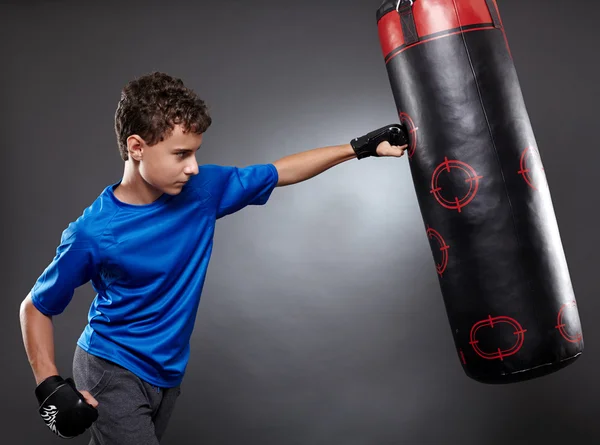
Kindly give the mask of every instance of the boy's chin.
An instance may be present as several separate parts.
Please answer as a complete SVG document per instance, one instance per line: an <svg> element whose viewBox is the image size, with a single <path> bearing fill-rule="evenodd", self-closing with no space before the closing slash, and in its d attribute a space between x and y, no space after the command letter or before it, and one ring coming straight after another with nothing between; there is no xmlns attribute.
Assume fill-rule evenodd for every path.
<svg viewBox="0 0 600 445"><path fill-rule="evenodd" d="M177 184L163 190L164 192L165 193L171 195L177 195L181 193L185 184Z"/></svg>

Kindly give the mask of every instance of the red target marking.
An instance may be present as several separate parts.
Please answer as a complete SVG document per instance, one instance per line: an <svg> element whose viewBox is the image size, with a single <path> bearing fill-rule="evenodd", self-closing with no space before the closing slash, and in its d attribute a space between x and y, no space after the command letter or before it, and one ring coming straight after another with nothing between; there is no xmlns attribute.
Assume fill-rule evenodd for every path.
<svg viewBox="0 0 600 445"><path fill-rule="evenodd" d="M459 350L461 358L462 363L466 365L466 361L464 353L463 353L462 349L460 350Z"/></svg>
<svg viewBox="0 0 600 445"><path fill-rule="evenodd" d="M570 308L576 308L576 303L574 300L570 302L565 304L561 307L558 313L556 329L558 329L562 337L566 340L572 343L579 343L582 339L582 333L578 332L574 335L569 334L566 329L566 325L563 321L564 311Z"/></svg>
<svg viewBox="0 0 600 445"><path fill-rule="evenodd" d="M478 192L479 184L479 180L484 177L477 175L476 171L468 164L457 160L449 160L446 156L444 162L437 167L432 176L431 188L430 193L434 194L437 201L444 207L448 209L456 210L460 213L464 207L472 201ZM450 200L442 195L442 187L439 186L439 179L443 172L451 173L452 169L461 171L467 175L465 182L469 184L469 189L465 195L461 199L455 196Z"/></svg>
<svg viewBox="0 0 600 445"><path fill-rule="evenodd" d="M520 160L520 170L517 172L522 176L525 181L532 189L537 190L533 183L534 183L533 179L531 175L535 166L531 164L539 164L539 170L544 171L538 151L533 147L527 147L522 153ZM533 160L536 158L539 159L537 163Z"/></svg>
<svg viewBox="0 0 600 445"><path fill-rule="evenodd" d="M478 322L471 328L470 335L470 343L477 354L481 357L488 360L500 359L502 362L504 358L519 352L524 342L524 333L526 332L516 320L510 317L505 316L491 317L491 314L488 318ZM475 338L477 333L481 328L487 327L494 328L494 324L499 324L504 323L511 325L514 329L514 333L516 337L514 345L510 348L505 350L498 348L496 351L490 352L483 351L478 345L479 341Z"/></svg>
<svg viewBox="0 0 600 445"><path fill-rule="evenodd" d="M400 123L405 125L407 129L409 137L409 145L407 150L409 158L412 158L416 150L418 137L417 134L418 127L416 127L412 119L407 113L401 112L399 115Z"/></svg>
<svg viewBox="0 0 600 445"><path fill-rule="evenodd" d="M442 255L440 262L436 264L437 273L441 276L445 270L448 264L448 251L449 247L446 243L444 239L440 234L440 233L433 229L427 226L427 234L430 239L434 238L438 241L439 245L439 249Z"/></svg>

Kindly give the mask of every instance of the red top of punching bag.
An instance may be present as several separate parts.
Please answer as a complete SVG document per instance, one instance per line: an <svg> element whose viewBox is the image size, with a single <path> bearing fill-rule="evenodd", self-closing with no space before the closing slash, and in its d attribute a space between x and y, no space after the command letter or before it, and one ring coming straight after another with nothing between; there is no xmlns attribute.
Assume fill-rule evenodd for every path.
<svg viewBox="0 0 600 445"><path fill-rule="evenodd" d="M383 54L387 62L390 57L401 52L406 48L432 40L459 33L477 30L499 28L501 25L496 0L386 0L377 12L379 38ZM416 32L417 41L412 37L405 35L406 27L410 21ZM404 31L402 21L405 22Z"/></svg>

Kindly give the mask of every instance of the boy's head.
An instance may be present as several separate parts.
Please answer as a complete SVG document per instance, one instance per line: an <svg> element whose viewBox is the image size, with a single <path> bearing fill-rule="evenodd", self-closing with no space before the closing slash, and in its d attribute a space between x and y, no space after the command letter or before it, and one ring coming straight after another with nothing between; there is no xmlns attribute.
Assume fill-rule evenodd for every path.
<svg viewBox="0 0 600 445"><path fill-rule="evenodd" d="M197 173L198 166L194 155L202 141L202 135L211 124L211 119L204 101L199 98L195 92L185 87L181 80L159 72L154 72L131 81L123 88L115 115L115 130L122 159L129 162L139 163L139 171L144 180L155 188L168 193L177 193L189 176Z"/></svg>
<svg viewBox="0 0 600 445"><path fill-rule="evenodd" d="M170 136L175 126L179 125L184 133L194 133L199 135L205 132L211 124L212 120L205 104L193 91L185 86L182 80L159 72L154 72L131 81L123 88L115 115L115 129L121 156L124 161L129 159L127 139L132 135L137 135L143 139L148 146L154 145Z"/></svg>

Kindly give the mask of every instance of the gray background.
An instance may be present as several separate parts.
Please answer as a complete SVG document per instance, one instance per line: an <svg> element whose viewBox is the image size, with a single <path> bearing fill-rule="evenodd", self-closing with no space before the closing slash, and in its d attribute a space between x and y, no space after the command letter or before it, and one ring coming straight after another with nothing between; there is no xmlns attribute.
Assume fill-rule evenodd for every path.
<svg viewBox="0 0 600 445"><path fill-rule="evenodd" d="M598 2L500 0L501 12L550 185L584 329L587 350L575 364L555 374L512 386L487 386L469 380L462 371L453 343L406 158L350 161L300 185L276 190L266 207L250 208L219 221L215 246L192 343L192 355L181 396L164 444L531 444L597 444L600 440L597 375L599 327L593 322L598 313L598 143L599 53ZM113 116L121 87L131 78L158 69L182 78L210 104L214 122L206 135L199 162L235 165L270 162L297 151L344 142L398 118L378 42L375 14L380 0L226 1L204 0L195 2L5 2L0 6L2 194L3 223L1 323L3 348L0 418L3 442L14 444L63 443L46 430L36 411L33 377L25 356L18 323L18 306L53 255L62 231L109 184L120 179L122 168L113 132ZM80 289L63 315L55 318L58 369L69 375L75 342L84 326L93 291L88 284ZM86 436L70 441L73 445L88 443Z"/></svg>

